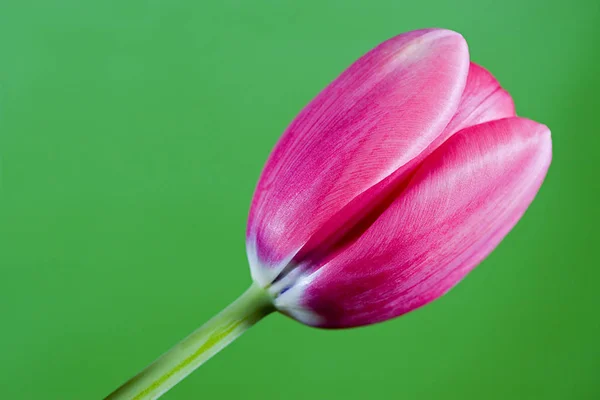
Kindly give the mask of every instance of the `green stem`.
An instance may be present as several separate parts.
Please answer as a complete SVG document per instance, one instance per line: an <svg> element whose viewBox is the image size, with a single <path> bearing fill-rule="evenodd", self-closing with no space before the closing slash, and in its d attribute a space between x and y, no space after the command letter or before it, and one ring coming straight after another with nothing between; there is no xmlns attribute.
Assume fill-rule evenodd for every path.
<svg viewBox="0 0 600 400"><path fill-rule="evenodd" d="M111 394L104 400L145 400L156 399L171 388L265 316L274 311L271 299L261 287L253 285L235 301L220 313L176 345L150 365Z"/></svg>

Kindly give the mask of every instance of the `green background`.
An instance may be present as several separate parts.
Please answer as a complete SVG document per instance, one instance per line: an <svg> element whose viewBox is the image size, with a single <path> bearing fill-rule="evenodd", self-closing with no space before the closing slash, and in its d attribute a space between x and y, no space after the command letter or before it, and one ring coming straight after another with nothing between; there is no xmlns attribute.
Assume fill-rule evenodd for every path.
<svg viewBox="0 0 600 400"><path fill-rule="evenodd" d="M545 123L553 130L554 158L546 182L524 219L487 260L447 296L409 315L376 326L344 331L313 330L279 315L269 316L166 395L165 399L514 399L600 399L600 270L597 262L600 188L598 174L600 63L600 1L522 1L268 1L124 0L0 0L0 396L4 399L100 399L231 301L250 284L244 244L246 216L256 180L275 140L298 111L333 78L368 49L396 34L421 27L440 26L460 31L468 39L473 60L490 69L513 95L519 114Z"/></svg>

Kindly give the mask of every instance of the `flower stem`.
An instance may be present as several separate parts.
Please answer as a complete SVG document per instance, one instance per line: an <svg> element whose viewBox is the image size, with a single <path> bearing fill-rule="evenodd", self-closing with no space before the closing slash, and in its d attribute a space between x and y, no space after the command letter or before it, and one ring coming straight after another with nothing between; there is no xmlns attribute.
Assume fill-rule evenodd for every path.
<svg viewBox="0 0 600 400"><path fill-rule="evenodd" d="M176 345L147 367L108 396L104 400L145 400L156 399L171 388L261 319L275 310L270 297L262 288L252 284L249 289L225 309Z"/></svg>

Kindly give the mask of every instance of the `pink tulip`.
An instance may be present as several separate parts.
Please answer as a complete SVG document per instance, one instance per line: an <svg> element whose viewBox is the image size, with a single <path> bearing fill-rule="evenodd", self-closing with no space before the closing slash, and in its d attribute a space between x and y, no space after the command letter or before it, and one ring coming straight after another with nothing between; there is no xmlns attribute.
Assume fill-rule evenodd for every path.
<svg viewBox="0 0 600 400"><path fill-rule="evenodd" d="M247 232L247 247L253 280L271 294L277 310L313 327L340 328L371 324L401 315L442 296L488 255L518 221L538 191L551 161L551 139L548 127L516 116L512 100L488 71L470 62L467 45L461 34L446 30L430 29L406 33L386 41L356 61L304 108L283 134L266 163L251 206Z"/></svg>
<svg viewBox="0 0 600 400"><path fill-rule="evenodd" d="M449 30L431 29L406 33L386 41L359 59L318 95L289 126L274 149L259 180L250 211L247 232L247 250L254 283L236 301L106 398L110 400L156 399L263 317L277 310L305 324L326 328L341 328L371 324L402 315L443 295L489 254L519 220L540 188L551 160L551 137L547 127L515 115L512 99L487 70L470 62L467 46L462 36Z"/></svg>

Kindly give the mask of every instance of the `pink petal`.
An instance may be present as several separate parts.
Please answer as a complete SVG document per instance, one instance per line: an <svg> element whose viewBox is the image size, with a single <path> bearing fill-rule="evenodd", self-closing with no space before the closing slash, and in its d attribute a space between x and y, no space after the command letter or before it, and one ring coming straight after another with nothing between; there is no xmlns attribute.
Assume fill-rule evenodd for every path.
<svg viewBox="0 0 600 400"><path fill-rule="evenodd" d="M494 77L484 68L474 63L471 63L466 86L462 96L461 101L456 114L446 129L445 135L442 135L444 141L454 133L467 127L494 120L515 116L515 110L513 100L507 91L503 89Z"/></svg>
<svg viewBox="0 0 600 400"><path fill-rule="evenodd" d="M434 29L410 32L388 40L358 60L317 96L298 116L287 129L272 153L264 169L257 187L250 211L247 234L247 247L254 280L263 285L269 284L315 233L354 199L420 154L440 135L455 113L465 86L469 66L467 45L461 35L451 31Z"/></svg>
<svg viewBox="0 0 600 400"><path fill-rule="evenodd" d="M470 127L455 134L423 162L406 187L388 208L347 247L302 272L295 271L298 288L283 293L275 300L279 309L304 323L332 328L356 326L382 321L406 313L431 301L447 292L492 251L520 218L535 196L545 176L551 160L551 140L549 130L544 126L530 120L514 117Z"/></svg>

